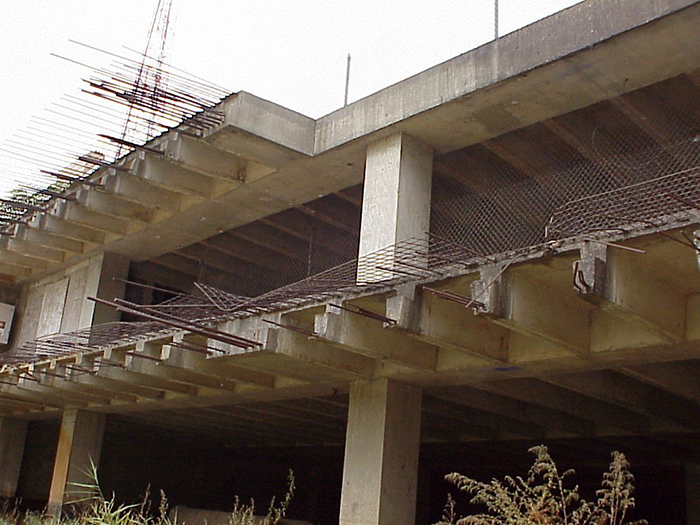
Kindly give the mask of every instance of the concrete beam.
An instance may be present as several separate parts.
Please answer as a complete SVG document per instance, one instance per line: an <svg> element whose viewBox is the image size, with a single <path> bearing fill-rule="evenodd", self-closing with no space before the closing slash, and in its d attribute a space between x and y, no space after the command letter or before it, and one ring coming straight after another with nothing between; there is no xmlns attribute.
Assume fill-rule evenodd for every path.
<svg viewBox="0 0 700 525"><path fill-rule="evenodd" d="M242 184L237 180L228 180L222 181L189 169L181 165L162 158L142 154L136 172L137 176L156 186L185 195L196 197L202 199L209 199L238 187Z"/></svg>
<svg viewBox="0 0 700 525"><path fill-rule="evenodd" d="M104 187L106 192L116 194L121 198L127 200L146 206L153 207L165 213L175 213L180 211L183 199L181 194L151 184L145 179L123 173L113 172L105 176Z"/></svg>
<svg viewBox="0 0 700 525"><path fill-rule="evenodd" d="M395 296L386 299L386 316L397 321L392 328L401 331L426 343L474 357L471 366L487 363L501 364L507 360L508 344L508 330L498 327L484 319L474 315L473 310L463 305L440 297L407 284L398 290Z"/></svg>
<svg viewBox="0 0 700 525"><path fill-rule="evenodd" d="M191 370L209 377L236 382L262 388L273 388L275 383L275 375L252 371L248 369L235 366L235 363L225 362L219 359L210 358L202 352L208 352L208 347L214 345L200 338L189 338L183 335L178 335L173 338L174 343L181 343L193 349L187 349L168 344L163 345L160 355L163 364L170 368L185 370Z"/></svg>
<svg viewBox="0 0 700 525"><path fill-rule="evenodd" d="M449 424L456 428L458 438L464 435L473 435L472 427L484 429L491 432L491 439L505 438L511 436L519 436L544 439L544 428L534 424L483 411L478 410L455 403L451 400L425 396L423 400L423 411L434 414L437 419ZM424 423L424 427L429 426Z"/></svg>
<svg viewBox="0 0 700 525"><path fill-rule="evenodd" d="M390 361L411 369L428 370L434 370L437 364L438 352L438 347L408 337L398 331L387 330L380 321L328 305L325 312L316 316L314 331L323 338L345 349L382 361Z"/></svg>
<svg viewBox="0 0 700 525"><path fill-rule="evenodd" d="M340 525L412 525L415 521L415 513L421 417L421 390L417 387L382 379L373 381L358 381L351 385L341 501Z"/></svg>
<svg viewBox="0 0 700 525"><path fill-rule="evenodd" d="M314 136L315 120L246 92L239 92L225 103L226 118L221 131L208 136L204 140L241 157L253 160L264 165L276 168L293 161L306 158L314 154Z"/></svg>
<svg viewBox="0 0 700 525"><path fill-rule="evenodd" d="M682 342L685 338L686 299L681 293L642 268L639 263L640 254L628 254L616 249L598 243L584 242L581 251L581 258L574 266L574 283L576 291L581 298L620 319L651 332L664 340L674 343Z"/></svg>
<svg viewBox="0 0 700 525"><path fill-rule="evenodd" d="M576 303L575 299L569 298L539 283L534 282L522 273L511 270L506 272L504 267L499 265L489 265L481 269L481 279L471 284L471 297L483 304L476 307L477 314L490 318L493 322L519 334L540 340L578 354L584 355L588 353L590 342L590 326L588 309ZM512 348L509 356L516 360L537 359L537 355L528 356L522 355L516 356ZM546 354L542 357L553 357Z"/></svg>
<svg viewBox="0 0 700 525"><path fill-rule="evenodd" d="M276 352L281 353L308 363L317 367L321 367L328 370L335 376L346 379L371 378L376 373L377 361L372 358L364 355L360 355L334 346L329 342L319 338L311 337L282 328L272 328L268 332L265 348L272 349Z"/></svg>
<svg viewBox="0 0 700 525"><path fill-rule="evenodd" d="M537 379L523 378L487 382L480 385L488 390L539 406L558 411L573 416L583 418L592 422L596 425L598 431L609 432L612 427L635 433L641 433L648 432L651 428L649 419L627 409L609 403L598 401L584 395L551 385Z"/></svg>
<svg viewBox="0 0 700 525"><path fill-rule="evenodd" d="M99 463L105 424L105 415L97 413L74 409L67 409L63 414L52 478L47 510L51 515L58 516L63 504L86 495L86 490L81 488L75 484L88 484L96 482L90 476L93 466L97 467Z"/></svg>
<svg viewBox="0 0 700 525"><path fill-rule="evenodd" d="M240 157L213 146L205 141L174 133L165 141L164 158L190 171L196 172L209 177L231 181L242 182L245 175L244 162Z"/></svg>
<svg viewBox="0 0 700 525"><path fill-rule="evenodd" d="M138 228L131 225L128 220L115 218L115 217L102 213L73 202L60 203L56 208L56 216L64 220L82 227L106 233L106 239L114 239L124 236Z"/></svg>
<svg viewBox="0 0 700 525"><path fill-rule="evenodd" d="M74 381L89 387L94 387L107 392L124 393L128 393L150 401L166 399L165 390L148 385L120 378L112 378L101 375L90 375L86 374L74 379ZM115 367L111 365L101 365L100 368L105 369Z"/></svg>
<svg viewBox="0 0 700 525"><path fill-rule="evenodd" d="M119 388L110 387L98 380L89 383L82 380L88 374L70 375L63 371L63 367L56 367L48 372L52 375L44 374L42 378L42 384L50 387L60 392L64 392L68 397L75 396L88 396L93 398L93 402L97 402L103 404L110 404L114 402L131 403L141 402L142 400L138 395L132 394ZM56 377L56 374L61 374L65 374L65 379ZM40 375L42 370L37 369L37 374Z"/></svg>
<svg viewBox="0 0 700 525"><path fill-rule="evenodd" d="M31 275L33 271L32 269L25 266L14 264L15 263L0 262L0 273L5 275L20 278L27 277Z"/></svg>
<svg viewBox="0 0 700 525"><path fill-rule="evenodd" d="M22 255L45 261L50 264L55 263L60 263L64 262L66 255L64 251L59 250L12 237L8 237L1 243L0 248L9 251Z"/></svg>
<svg viewBox="0 0 700 525"><path fill-rule="evenodd" d="M118 195L94 189L80 189L76 194L77 202L85 207L120 220L132 221L147 224L153 221L153 207L134 202L131 200L122 198Z"/></svg>
<svg viewBox="0 0 700 525"><path fill-rule="evenodd" d="M167 357L171 347L155 343L149 343L139 342L131 355L125 356L125 366L127 370L170 381L174 381L182 384L229 392L239 392L239 384L230 378L217 377L202 373L195 370L168 364Z"/></svg>
<svg viewBox="0 0 700 525"><path fill-rule="evenodd" d="M19 384L15 386L4 385L0 392L2 396L8 398L11 402L15 401L31 405L33 409L38 409L43 410L48 407L59 408L78 407L87 408L88 403L66 398L60 395L60 393L52 391L48 389L41 391L36 391Z"/></svg>
<svg viewBox="0 0 700 525"><path fill-rule="evenodd" d="M444 387L430 390L430 394L462 405L537 425L547 430L547 436L563 435L568 436L591 436L594 432L593 424L576 415L569 415L556 410L535 405L522 400L512 398L505 393L499 393L492 389L476 385L476 386Z"/></svg>
<svg viewBox="0 0 700 525"><path fill-rule="evenodd" d="M153 377L146 373L136 371L130 368L125 364L126 350L120 350L118 351L109 351L105 352L106 359L122 364L125 368L117 367L100 367L97 377L109 379L113 381L141 386L160 391L168 392L174 395L189 396L197 396L199 393L199 388L193 385L159 377Z"/></svg>
<svg viewBox="0 0 700 525"><path fill-rule="evenodd" d="M0 407L3 411L3 416L11 417L19 413L25 413L33 411L41 411L45 409L46 405L28 400L24 400L14 397L7 397L3 391L3 396L0 400Z"/></svg>
<svg viewBox="0 0 700 525"><path fill-rule="evenodd" d="M0 253L0 262L7 264L26 268L32 270L44 270L48 268L49 263L44 259L38 258L33 256L25 255L9 251L3 250Z"/></svg>
<svg viewBox="0 0 700 525"><path fill-rule="evenodd" d="M678 425L696 433L700 428L700 409L696 403L668 393L635 380L613 371L605 370L603 371L589 371L579 373L541 376L540 378L551 384L585 395L589 397L614 404L620 407Z"/></svg>
<svg viewBox="0 0 700 525"><path fill-rule="evenodd" d="M319 119L316 126L315 152L320 153L368 136L397 128L408 132L442 152L455 150L597 102L699 67L698 49L700 42L693 30L700 19L700 8L694 0L589 0L576 5L431 68ZM676 34L694 34L679 44ZM632 53L638 58L634 61L626 60Z"/></svg>
<svg viewBox="0 0 700 525"><path fill-rule="evenodd" d="M312 383L327 381L346 381L373 376L375 363L372 359L349 352L345 349L336 347L328 341L305 333L312 333L308 330L303 334L267 323L262 319L249 318L228 323L222 328L227 332L262 342L262 346L243 349L212 341L210 345L221 350L225 354L210 360L260 371L278 376L276 386L282 378ZM295 320L282 318L278 315L272 315L268 320L281 325L297 328Z"/></svg>
<svg viewBox="0 0 700 525"><path fill-rule="evenodd" d="M645 104L644 109L640 109L636 103L628 97L624 96L611 98L610 101L619 111L662 148L676 164L677 169L695 168L695 164L678 155L678 153L671 142L672 131L665 125L664 118L667 118L665 112L649 115L647 108L648 104Z"/></svg>
<svg viewBox="0 0 700 525"><path fill-rule="evenodd" d="M18 386L19 391L26 393L31 393L37 396L43 396L47 399L54 399L58 402L62 402L67 407L81 407L86 408L93 404L108 405L113 399L109 396L86 392L80 392L75 390L69 391L54 387L54 385L47 382L37 381L26 379L20 379Z"/></svg>
<svg viewBox="0 0 700 525"><path fill-rule="evenodd" d="M37 228L23 225L18 228L17 238L27 242L65 252L68 254L80 254L84 253L94 245L58 235Z"/></svg>
<svg viewBox="0 0 700 525"><path fill-rule="evenodd" d="M624 374L646 384L663 391L682 398L691 400L696 403L700 403L700 382L697 381L697 377L700 373L700 363L695 360L688 361L635 365L627 366L619 371Z"/></svg>
<svg viewBox="0 0 700 525"><path fill-rule="evenodd" d="M4 417L0 417L0 499L11 499L15 497L16 490L19 477L27 430L28 421Z"/></svg>
<svg viewBox="0 0 700 525"><path fill-rule="evenodd" d="M102 244L106 243L108 239L115 239L114 235L108 235L107 233L75 223L57 216L44 214L38 221L30 223L32 227L39 228L51 234L80 242L84 242L94 244Z"/></svg>

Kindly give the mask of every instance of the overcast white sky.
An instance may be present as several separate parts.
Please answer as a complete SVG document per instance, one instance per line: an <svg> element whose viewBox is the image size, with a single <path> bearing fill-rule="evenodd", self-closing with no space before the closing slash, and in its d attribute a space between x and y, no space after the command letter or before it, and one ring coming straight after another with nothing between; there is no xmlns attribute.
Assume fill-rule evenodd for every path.
<svg viewBox="0 0 700 525"><path fill-rule="evenodd" d="M347 53L352 54L350 101L356 100L493 39L494 0L357 0L347 1L325 0L174 0L175 19L170 28L168 63L234 91L244 90L316 118L342 106ZM83 58L82 51L70 39L126 55L123 45L143 51L157 0L0 0L0 147L27 125L30 118L65 94L77 93L88 71L49 55L55 53L73 58ZM572 5L579 0L499 0L499 28L502 35ZM9 184L0 165L0 193L6 193ZM106 56L102 64L91 54L91 66L108 65Z"/></svg>

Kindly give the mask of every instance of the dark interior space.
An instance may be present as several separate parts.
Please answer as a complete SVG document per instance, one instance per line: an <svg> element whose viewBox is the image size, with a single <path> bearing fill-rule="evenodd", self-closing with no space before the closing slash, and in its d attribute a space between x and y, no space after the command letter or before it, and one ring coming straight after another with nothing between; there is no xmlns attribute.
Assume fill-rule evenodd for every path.
<svg viewBox="0 0 700 525"><path fill-rule="evenodd" d="M321 525L338 523L344 454L342 444L323 446L233 447L214 444L210 439L193 439L184 432L166 431L158 427L129 426L112 418L107 422L99 470L100 484L104 494L126 503L140 502L148 489L155 511L162 489L171 508L177 505L216 510L231 510L237 495L243 503L254 500L258 513L265 514L271 499L284 497L289 470L294 472L296 491L288 512L288 518L307 520ZM478 511L478 507L469 507L468 497L443 478L447 473L457 472L485 482L508 475L525 476L534 459L527 449L545 443L560 470L575 469L571 484L580 484L580 493L585 499L593 500L614 449L628 456L635 479L637 508L629 519L645 518L651 523L683 523L685 519L684 464L696 461L691 450L692 436L667 436L662 439L636 438L556 439L423 443L421 447L416 524L427 525L439 521L449 492L455 497L459 514ZM59 426L54 420L30 424L18 494L24 508L41 509L47 496Z"/></svg>
<svg viewBox="0 0 700 525"><path fill-rule="evenodd" d="M198 448L193 441L186 445L173 442L165 444L159 439L140 438L131 441L127 451L122 444L129 437L121 433L107 433L105 438L103 454L100 467L100 483L106 494L115 493L120 501L131 502L140 501L148 487L154 503L152 508L157 508L159 493L163 491L171 508L178 505L205 509L231 511L237 496L244 503L254 502L257 514L265 514L273 498L277 501L285 497L289 472L293 472L296 489L286 517L294 519L302 519L321 524L337 523L339 511L343 455L343 447L308 447L246 448L208 447Z"/></svg>
<svg viewBox="0 0 700 525"><path fill-rule="evenodd" d="M251 223L226 231L207 239L146 261L132 262L126 294L130 301L140 304L157 304L163 300L165 292L196 293L194 282L216 287L234 294L252 297L300 280L356 258L358 248L362 199L362 184L357 184L341 191L318 198L303 205L288 209ZM127 316L122 320L131 321L131 317Z"/></svg>
<svg viewBox="0 0 700 525"><path fill-rule="evenodd" d="M27 434L18 484L17 493L23 507L33 510L43 510L48 498L60 427L60 422L56 420L32 421L28 427Z"/></svg>

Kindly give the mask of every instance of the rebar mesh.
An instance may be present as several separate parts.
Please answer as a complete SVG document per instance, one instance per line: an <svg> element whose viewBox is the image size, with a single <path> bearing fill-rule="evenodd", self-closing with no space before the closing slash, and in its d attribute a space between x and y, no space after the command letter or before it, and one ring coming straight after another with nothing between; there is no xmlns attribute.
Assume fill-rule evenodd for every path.
<svg viewBox="0 0 700 525"><path fill-rule="evenodd" d="M582 235L593 232L619 229L624 230L642 229L646 227L658 227L668 223L700 216L700 167L677 173L600 194L571 201L557 208L551 218L546 230L546 239L551 240Z"/></svg>
<svg viewBox="0 0 700 525"><path fill-rule="evenodd" d="M139 340L155 336L168 331L170 328L155 322L143 322L135 323L113 322L86 328L67 333L53 334L26 342L9 352L0 355L0 365L15 365L59 358L100 349L117 343L122 344L134 343Z"/></svg>
<svg viewBox="0 0 700 525"><path fill-rule="evenodd" d="M608 228L619 228L624 222L609 217L632 218L638 227L656 224L660 218L681 211L691 210L700 203L697 174L700 163L700 95L685 75L661 83L508 134L437 158L433 186L431 232L480 253L493 255L538 244L550 239L572 236Z"/></svg>
<svg viewBox="0 0 700 525"><path fill-rule="evenodd" d="M280 286L274 287L277 277L268 279L255 272L233 282L229 273L221 279L200 279L197 295L179 295L159 305L114 304L148 317L152 322L104 325L76 333L54 336L27 343L11 353L0 356L0 363L28 362L134 340L166 332L179 324L194 329L236 318L294 308L358 293L366 293L413 281L430 281L493 260L497 255L534 247L550 240L584 235L588 233L625 228L640 232L649 227L672 226L678 218L696 217L700 204L700 98L697 90L684 75L610 101L591 106L437 158L435 164L431 214L431 233L426 239L412 239L320 272L333 257L348 258L350 250L328 250L315 267L310 250L306 259L293 250L283 258L295 261L287 270ZM307 278L288 284L283 281L305 272ZM317 240L307 235L303 237L312 248ZM255 236L256 232L243 228L244 235ZM326 222L338 223L326 215Z"/></svg>
<svg viewBox="0 0 700 525"><path fill-rule="evenodd" d="M0 355L0 364L12 365L62 357L80 352L93 351L115 345L128 345L144 339L160 337L175 329L173 322L186 323L194 329L198 326L212 326L228 320L293 308L350 294L369 292L412 281L436 279L455 271L484 263L485 258L450 242L433 237L422 239L410 239L319 273L308 278L252 298L237 295L200 283L196 284L201 295L180 294L158 305L139 305L120 301L114 306L143 314L153 320L146 322L122 323L109 323L68 333L52 335L24 343L14 350Z"/></svg>
<svg viewBox="0 0 700 525"><path fill-rule="evenodd" d="M411 281L440 278L456 268L465 268L485 261L484 257L453 243L432 236L425 239L412 238L362 257L350 261L305 279L246 300L236 296L218 294L214 295L207 289L214 305L220 310L226 312L235 317L282 310L349 294L366 292Z"/></svg>

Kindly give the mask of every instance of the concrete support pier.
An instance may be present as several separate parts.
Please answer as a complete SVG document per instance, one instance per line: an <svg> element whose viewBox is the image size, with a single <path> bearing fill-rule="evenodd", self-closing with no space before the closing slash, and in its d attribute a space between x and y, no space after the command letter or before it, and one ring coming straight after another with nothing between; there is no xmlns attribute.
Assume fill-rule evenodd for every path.
<svg viewBox="0 0 700 525"><path fill-rule="evenodd" d="M357 381L351 385L340 514L340 525L412 525L415 521L415 514L421 417L421 405L422 393L421 388L385 379L371 381Z"/></svg>
<svg viewBox="0 0 700 525"><path fill-rule="evenodd" d="M359 256L362 257L410 238L427 238L430 220L431 185L433 154L432 148L403 133L397 133L369 145L367 150L359 251ZM366 272L371 271L370 267L363 267L361 260L357 279L377 280L387 276L369 276Z"/></svg>
<svg viewBox="0 0 700 525"><path fill-rule="evenodd" d="M69 409L64 412L61 427L49 496L48 509L49 513L55 515L59 514L64 503L81 498L81 490L74 484L91 483L91 464L98 465L99 461L106 416L102 414L74 409Z"/></svg>
<svg viewBox="0 0 700 525"><path fill-rule="evenodd" d="M692 464L685 465L685 490L687 525L700 525L700 465Z"/></svg>
<svg viewBox="0 0 700 525"><path fill-rule="evenodd" d="M0 418L0 498L12 498L15 496L20 470L25 443L28 421L8 418Z"/></svg>
<svg viewBox="0 0 700 525"><path fill-rule="evenodd" d="M123 281L128 278L130 260L115 253L104 252L101 269L95 293L98 298L109 300L116 298L124 298L125 284ZM100 304L95 304L93 316L90 325L96 325L120 320L120 313L113 308Z"/></svg>

